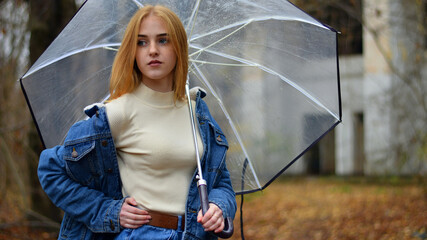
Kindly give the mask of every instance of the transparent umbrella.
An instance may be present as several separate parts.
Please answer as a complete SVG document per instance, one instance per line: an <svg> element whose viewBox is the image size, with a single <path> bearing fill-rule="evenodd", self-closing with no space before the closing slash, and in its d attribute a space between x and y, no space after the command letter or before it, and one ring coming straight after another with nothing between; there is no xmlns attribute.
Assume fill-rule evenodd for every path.
<svg viewBox="0 0 427 240"><path fill-rule="evenodd" d="M198 0L190 1L174 0L151 1L125 0L90 0L85 3L66 27L36 62L20 80L22 88L45 147L51 147L61 143L72 124L85 118L82 109L87 105L107 99L110 73L113 60L127 24L134 12L145 4L162 4L176 12L186 27L188 36L190 57L189 78L191 86L202 86L208 93L205 99L212 113L227 137L230 146L227 156L227 164L235 191L239 194L261 190L267 186L324 135L341 121L341 110L336 31L322 24L285 0Z"/></svg>

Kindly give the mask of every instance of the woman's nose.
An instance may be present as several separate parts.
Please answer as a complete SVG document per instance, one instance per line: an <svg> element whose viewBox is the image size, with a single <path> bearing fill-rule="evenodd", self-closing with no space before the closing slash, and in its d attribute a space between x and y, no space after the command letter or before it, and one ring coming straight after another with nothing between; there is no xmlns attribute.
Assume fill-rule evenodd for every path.
<svg viewBox="0 0 427 240"><path fill-rule="evenodd" d="M158 55L158 48L157 44L153 43L149 45L149 54L152 55Z"/></svg>

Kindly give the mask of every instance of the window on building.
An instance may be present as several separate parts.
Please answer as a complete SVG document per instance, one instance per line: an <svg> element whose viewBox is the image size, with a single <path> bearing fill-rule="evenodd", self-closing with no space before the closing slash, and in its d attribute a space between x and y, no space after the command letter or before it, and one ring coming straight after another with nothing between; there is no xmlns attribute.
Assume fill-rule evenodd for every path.
<svg viewBox="0 0 427 240"><path fill-rule="evenodd" d="M326 174L335 174L335 136L334 129L324 135L316 144L312 145L308 151L304 155L304 161L306 165L306 173L311 175ZM309 114L305 116L305 123L307 123L304 133L306 137L303 139L313 139L307 136L313 136L312 134L316 132L311 129L315 122L317 124L323 123L326 124L330 123L330 117L326 115Z"/></svg>
<svg viewBox="0 0 427 240"><path fill-rule="evenodd" d="M353 114L353 120L354 132L353 137L354 135L353 158L354 162L353 163L353 173L357 175L363 175L364 173L365 157L364 150L365 146L364 141L364 116L362 112L358 112Z"/></svg>
<svg viewBox="0 0 427 240"><path fill-rule="evenodd" d="M290 0L290 1L316 19L325 24L335 29L341 33L338 37L338 50L340 55L361 54L363 50L363 44L362 9L362 0L325 0L321 1L317 0Z"/></svg>

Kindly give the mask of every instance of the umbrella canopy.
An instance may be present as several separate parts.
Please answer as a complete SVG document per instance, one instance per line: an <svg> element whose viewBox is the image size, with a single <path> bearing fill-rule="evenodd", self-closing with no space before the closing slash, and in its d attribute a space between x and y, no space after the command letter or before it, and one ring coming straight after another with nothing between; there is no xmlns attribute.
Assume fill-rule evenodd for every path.
<svg viewBox="0 0 427 240"><path fill-rule="evenodd" d="M187 30L190 58L189 79L192 86L201 86L209 93L205 99L212 113L227 137L230 146L227 157L227 166L230 172L233 186L237 193L245 193L263 189L300 157L311 146L341 121L341 110L336 31L322 24L285 0L213 0L185 1L177 0L161 1L127 0L114 1L108 0L90 0L85 3L66 27L36 62L20 80L22 88L45 147L51 147L61 143L72 124L85 118L82 109L87 105L107 99L110 73L113 61L128 22L136 10L146 4L159 4L167 6L179 16Z"/></svg>

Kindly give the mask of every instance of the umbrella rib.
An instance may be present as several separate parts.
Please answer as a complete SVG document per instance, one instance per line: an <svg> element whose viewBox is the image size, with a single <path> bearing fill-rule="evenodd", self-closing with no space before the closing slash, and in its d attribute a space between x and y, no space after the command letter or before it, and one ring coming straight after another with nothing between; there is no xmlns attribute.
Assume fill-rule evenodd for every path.
<svg viewBox="0 0 427 240"><path fill-rule="evenodd" d="M118 49L119 48L115 48L109 46L103 47L103 48L107 50L116 51L117 53Z"/></svg>
<svg viewBox="0 0 427 240"><path fill-rule="evenodd" d="M191 28L188 39L190 39L192 35L195 24L195 20L197 17L197 15L200 4L200 2L202 1L198 0L194 9L191 15L187 26L186 29L189 29L190 24L192 25Z"/></svg>
<svg viewBox="0 0 427 240"><path fill-rule="evenodd" d="M193 57L191 56L198 54L215 45L220 42L229 37L240 30L241 29L247 26L252 21L249 21L230 33L216 41L205 47L200 49L197 51L189 55L189 57Z"/></svg>
<svg viewBox="0 0 427 240"><path fill-rule="evenodd" d="M315 24L306 20L300 18L298 19L292 19L288 17L278 16L270 16L272 17L254 18L250 19L245 22L239 22L225 26L223 27L196 37L189 40L191 41L188 42L194 41L200 38L226 30L232 28L236 27L240 25L240 27L239 27L230 33L221 38L205 47L201 48L193 47L199 50L189 55L190 58L196 55L198 55L205 51L208 51L208 49L226 39L242 29L248 25L253 22L262 21L273 19L288 21L294 21L299 20L299 21L315 25ZM322 25L316 25L318 26L327 29L329 29ZM191 33L192 33L193 28L191 29Z"/></svg>
<svg viewBox="0 0 427 240"><path fill-rule="evenodd" d="M209 53L228 59L239 62L242 64L224 63L217 63L213 62L203 61L196 59L190 59L191 62L202 63L210 64L214 65L233 66L245 66L254 67L260 65L258 64L253 62L237 57L233 56L228 54L222 53L215 51L205 49L202 51ZM194 46L190 46L193 47L193 48L201 50L201 48Z"/></svg>
<svg viewBox="0 0 427 240"><path fill-rule="evenodd" d="M314 103L316 104L325 110L330 114L336 118L336 119L340 119L337 115L330 110L322 103L319 100L304 89L294 82L285 77L271 69L261 65L258 65L259 68L264 71L277 76L290 85L308 98Z"/></svg>
<svg viewBox="0 0 427 240"><path fill-rule="evenodd" d="M104 48L108 50L113 50L117 51L118 50L111 47L116 46L120 46L120 43L111 44L110 42L110 44L106 44L94 45L94 46L76 50L62 55L59 57L49 61L37 67L37 69L32 70L31 68L25 75L25 77L30 75L45 67L55 62L59 61L68 57L75 54L91 50L99 48Z"/></svg>
<svg viewBox="0 0 427 240"><path fill-rule="evenodd" d="M140 8L142 8L144 5L141 3L135 0L132 1Z"/></svg>
<svg viewBox="0 0 427 240"><path fill-rule="evenodd" d="M213 62L199 60L195 60L191 59L188 61L195 63L205 64L214 65L227 66L244 67L248 67L252 65L242 64L244 63L240 64L225 63Z"/></svg>
<svg viewBox="0 0 427 240"><path fill-rule="evenodd" d="M230 126L231 126L232 130L236 136L237 140L239 143L245 156L248 161L250 168L251 169L254 176L256 182L260 190L261 189L262 189L261 185L256 175L252 164L249 156L243 144L243 142L238 132L237 131L235 126L228 112L224 106L221 100L218 96L218 95L211 85L210 85L208 81L201 71L196 65L192 64L192 65L196 70L198 74L194 74L197 76L200 76L199 81L200 80L205 83L213 95L217 100L221 108L229 122ZM194 70L193 73L195 73Z"/></svg>
<svg viewBox="0 0 427 240"><path fill-rule="evenodd" d="M234 28L241 25L246 25L253 22L257 22L269 20L274 20L293 21L297 21L306 23L320 27L329 30L331 30L325 26L320 24L316 24L305 19L299 18L295 18L280 16L269 16L267 17L263 17L247 19L248 20L233 23L214 30L206 33L202 34L190 39L190 42L213 34L227 30L231 28ZM238 28L241 29L241 27Z"/></svg>
<svg viewBox="0 0 427 240"><path fill-rule="evenodd" d="M267 67L251 61L230 55L210 50L204 50L204 51L224 58L229 59L240 62L247 65L243 65L246 66L251 66L256 67L266 72L277 76L282 80L288 84L308 98L314 103L316 104L325 110L337 119L339 119L339 118L336 114L332 112L323 104L319 100L297 84L284 76L271 69ZM216 65L233 66L233 64L227 65L229 64L218 64ZM214 63L207 62L205 63L212 64L216 64ZM197 62L197 59L196 61L192 60L190 61ZM197 47L192 46L196 49Z"/></svg>

